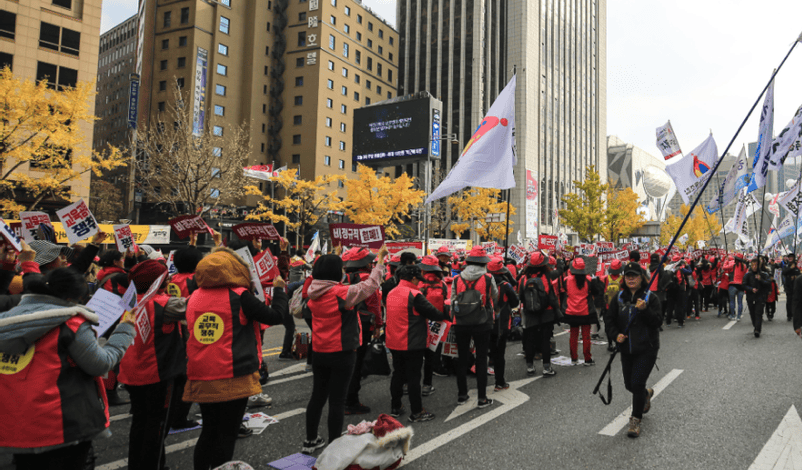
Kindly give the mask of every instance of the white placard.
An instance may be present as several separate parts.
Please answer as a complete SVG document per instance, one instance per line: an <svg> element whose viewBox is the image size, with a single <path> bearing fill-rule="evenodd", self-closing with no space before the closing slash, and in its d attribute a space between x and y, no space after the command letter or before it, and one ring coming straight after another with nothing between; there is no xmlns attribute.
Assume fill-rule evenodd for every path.
<svg viewBox="0 0 803 470"><path fill-rule="evenodd" d="M136 325L142 342L146 343L152 330L146 307L146 306L151 299L155 296L168 273L164 272L149 288L147 292L139 300L136 309Z"/></svg>
<svg viewBox="0 0 803 470"><path fill-rule="evenodd" d="M255 296L263 302L265 302L265 295L256 269L254 260L248 248L244 247L234 251L249 264L251 275L252 284L253 284L256 291Z"/></svg>
<svg viewBox="0 0 803 470"><path fill-rule="evenodd" d="M75 244L99 232L98 224L85 202L82 199L56 212L59 219L62 223L70 244Z"/></svg>
<svg viewBox="0 0 803 470"><path fill-rule="evenodd" d="M132 282L122 298L115 294L100 287L98 289L86 305L98 315L99 319L99 324L93 327L98 336L103 336L114 323L128 310L132 309L136 304L136 290ZM131 304L133 298L133 306Z"/></svg>
<svg viewBox="0 0 803 470"><path fill-rule="evenodd" d="M121 225L113 225L114 235L118 251L125 253L130 248L132 252L137 252L137 244L135 243L133 234L129 225L127 224L123 224Z"/></svg>
<svg viewBox="0 0 803 470"><path fill-rule="evenodd" d="M28 212L24 211L20 213L21 229L23 240L29 243L38 239L37 235L37 231L42 223L53 227L49 217L46 213L34 211Z"/></svg>
<svg viewBox="0 0 803 470"><path fill-rule="evenodd" d="M0 217L0 229L3 235L13 246L18 252L22 252L21 240L5 221Z"/></svg>

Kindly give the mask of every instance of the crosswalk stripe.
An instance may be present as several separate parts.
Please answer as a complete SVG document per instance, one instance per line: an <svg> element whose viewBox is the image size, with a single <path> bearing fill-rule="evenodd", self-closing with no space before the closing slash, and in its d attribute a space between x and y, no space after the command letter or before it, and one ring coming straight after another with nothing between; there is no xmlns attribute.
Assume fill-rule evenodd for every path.
<svg viewBox="0 0 803 470"><path fill-rule="evenodd" d="M610 423L598 433L600 434L610 436L615 436L629 421L629 419L632 414L632 406L629 406L626 410L619 415ZM683 370L677 369L673 369L657 383L653 386L654 391L653 400L673 381L683 372Z"/></svg>

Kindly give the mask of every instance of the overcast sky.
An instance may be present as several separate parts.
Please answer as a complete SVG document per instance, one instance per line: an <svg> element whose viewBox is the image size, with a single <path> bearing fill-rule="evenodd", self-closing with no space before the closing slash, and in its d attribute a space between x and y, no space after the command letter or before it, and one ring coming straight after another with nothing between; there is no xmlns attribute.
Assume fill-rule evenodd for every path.
<svg viewBox="0 0 803 470"><path fill-rule="evenodd" d="M690 151L705 139L710 128L722 153L771 75L802 30L803 4L800 0L728 0L677 0L669 3L640 0L609 0L607 15L607 132L660 157L655 144L655 128L670 119L684 153ZM775 133L783 128L803 101L803 45L798 44L777 77L775 85ZM101 30L104 31L136 13L137 0L104 0ZM729 153L737 154L742 144L757 140L758 111L754 111ZM391 24L395 24L395 0L366 0L362 2Z"/></svg>

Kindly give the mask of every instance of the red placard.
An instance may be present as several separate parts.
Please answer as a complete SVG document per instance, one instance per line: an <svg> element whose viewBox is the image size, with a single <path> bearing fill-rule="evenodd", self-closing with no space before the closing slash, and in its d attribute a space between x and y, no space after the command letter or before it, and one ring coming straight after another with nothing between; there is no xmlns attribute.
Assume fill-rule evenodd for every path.
<svg viewBox="0 0 803 470"><path fill-rule="evenodd" d="M553 255L555 254L558 240L558 236L550 235L545 235L543 234L538 236L538 246L539 250L545 250Z"/></svg>
<svg viewBox="0 0 803 470"><path fill-rule="evenodd" d="M244 240L277 240L281 238L278 232L272 224L264 223L253 223L247 222L236 225L232 229L239 239Z"/></svg>
<svg viewBox="0 0 803 470"><path fill-rule="evenodd" d="M272 254L269 250L261 253L254 257L254 260L257 273L261 282L264 282L273 279L279 275L278 268Z"/></svg>
<svg viewBox="0 0 803 470"><path fill-rule="evenodd" d="M332 240L333 246L352 247L363 247L375 249L380 249L385 242L384 227L379 225L371 225L340 223L335 224L329 224L330 234Z"/></svg>
<svg viewBox="0 0 803 470"><path fill-rule="evenodd" d="M386 244L389 254L394 255L406 250L417 250L419 254L423 253L423 242L389 242Z"/></svg>
<svg viewBox="0 0 803 470"><path fill-rule="evenodd" d="M188 215L180 216L170 220L169 223L179 239L182 239L186 238L193 233L200 233L207 232L212 234L212 230L200 216Z"/></svg>

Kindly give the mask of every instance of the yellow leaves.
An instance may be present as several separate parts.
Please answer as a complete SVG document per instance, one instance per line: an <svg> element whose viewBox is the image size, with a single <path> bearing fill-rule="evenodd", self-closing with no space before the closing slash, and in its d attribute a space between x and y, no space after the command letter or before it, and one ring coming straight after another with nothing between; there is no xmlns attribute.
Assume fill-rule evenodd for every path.
<svg viewBox="0 0 803 470"><path fill-rule="evenodd" d="M405 224L404 218L408 216L413 208L421 203L425 192L413 188L413 180L406 173L392 181L388 176L377 177L376 173L372 168L359 164L358 169L358 178L345 181L347 196L344 206L346 215L353 223L383 225L385 229L386 236L393 238L400 235L399 224Z"/></svg>
<svg viewBox="0 0 803 470"><path fill-rule="evenodd" d="M580 238L589 241L602 232L605 216L604 205L602 196L608 189L608 184L602 184L599 174L595 169L595 165L586 168L586 178L582 181L575 180L574 184L579 194L567 193L561 198L566 207L558 211L562 222L576 232Z"/></svg>
<svg viewBox="0 0 803 470"><path fill-rule="evenodd" d="M642 215L636 212L639 206L638 195L630 188L619 189L608 187L606 192L607 196L607 207L606 207L602 233L608 241L616 241L620 238L627 238L637 229L644 225L646 221Z"/></svg>
<svg viewBox="0 0 803 470"><path fill-rule="evenodd" d="M483 239L493 239L504 240L506 224L503 217L502 222L486 222L486 216L499 213L506 214L507 204L504 200L500 200L501 190L486 188L470 188L460 191L458 195L449 197L448 202L452 208L452 216L458 220L451 223L451 229L459 237L465 232L471 229L472 223L478 235ZM510 216L515 215L515 207L510 205ZM508 233L512 233L514 224L511 219Z"/></svg>
<svg viewBox="0 0 803 470"><path fill-rule="evenodd" d="M681 232L675 244L680 248L685 248L688 246L696 246L697 240L709 240L717 236L722 227L716 213L710 214L701 206L697 206ZM661 228L660 240L662 245L668 245L672 237L677 231L683 219L689 210L689 206L683 204L680 209L680 216L669 214L666 219ZM688 234L688 240L684 243L680 243L680 239L684 234Z"/></svg>

